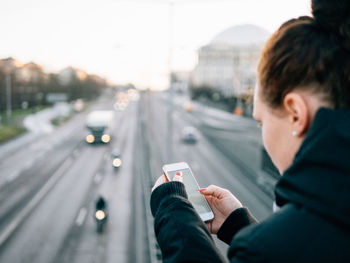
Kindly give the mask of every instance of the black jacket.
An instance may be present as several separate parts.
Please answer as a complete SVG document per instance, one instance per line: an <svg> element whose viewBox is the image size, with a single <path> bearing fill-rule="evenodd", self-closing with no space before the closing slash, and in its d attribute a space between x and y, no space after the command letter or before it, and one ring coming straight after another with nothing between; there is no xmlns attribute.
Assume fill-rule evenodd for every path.
<svg viewBox="0 0 350 263"><path fill-rule="evenodd" d="M243 208L234 211L219 230L218 237L231 245L227 254L230 262L334 262L350 262L350 110L333 110L322 108L317 113L313 124L307 136L299 150L292 165L284 174L279 181L275 190L276 202L282 209L259 224L255 224L247 209ZM155 231L159 245L162 251L164 262L225 262L217 250L206 228L187 199L183 184L176 182L172 182L159 186L151 195L151 207L155 220Z"/></svg>

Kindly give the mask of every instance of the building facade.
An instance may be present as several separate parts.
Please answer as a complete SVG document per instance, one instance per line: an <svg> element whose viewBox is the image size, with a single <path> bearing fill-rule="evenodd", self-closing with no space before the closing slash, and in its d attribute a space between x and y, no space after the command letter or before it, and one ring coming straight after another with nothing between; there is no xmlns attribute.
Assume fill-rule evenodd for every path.
<svg viewBox="0 0 350 263"><path fill-rule="evenodd" d="M216 36L210 44L200 48L198 54L198 63L192 73L191 80L192 87L201 87L205 86L213 88L222 94L227 97L236 96L241 96L251 91L255 84L256 80L256 70L262 48L269 35L267 31L256 26L248 25L243 25L230 28Z"/></svg>

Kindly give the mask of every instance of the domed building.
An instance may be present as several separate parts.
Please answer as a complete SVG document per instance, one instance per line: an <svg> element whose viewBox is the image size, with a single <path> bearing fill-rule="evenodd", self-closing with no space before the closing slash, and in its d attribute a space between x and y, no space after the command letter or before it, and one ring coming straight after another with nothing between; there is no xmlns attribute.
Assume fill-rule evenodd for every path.
<svg viewBox="0 0 350 263"><path fill-rule="evenodd" d="M230 28L220 33L207 45L200 48L198 54L198 63L192 73L192 86L197 87L208 86L219 91L225 96L240 96L244 94L255 85L256 79L256 70L262 47L270 35L269 32L257 26L251 25L238 25Z"/></svg>

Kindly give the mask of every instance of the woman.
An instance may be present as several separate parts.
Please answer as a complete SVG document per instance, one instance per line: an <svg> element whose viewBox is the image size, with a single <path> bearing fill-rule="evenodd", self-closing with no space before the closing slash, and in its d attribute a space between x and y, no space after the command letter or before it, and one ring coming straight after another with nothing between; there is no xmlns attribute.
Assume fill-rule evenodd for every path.
<svg viewBox="0 0 350 263"><path fill-rule="evenodd" d="M218 238L230 245L228 256L230 262L350 262L350 0L312 0L312 17L303 17L286 22L269 40L263 50L258 69L258 87L255 91L254 100L254 118L261 124L264 146L282 176L275 189L277 212L259 224L230 192L216 186L211 186L201 191L208 201L215 215L215 219L205 225L200 219L189 202L180 175L176 175L172 182L166 182L163 175L156 181L151 198L151 207L155 220L155 231L159 245L162 251L164 262L226 262L215 246L210 234L217 234Z"/></svg>

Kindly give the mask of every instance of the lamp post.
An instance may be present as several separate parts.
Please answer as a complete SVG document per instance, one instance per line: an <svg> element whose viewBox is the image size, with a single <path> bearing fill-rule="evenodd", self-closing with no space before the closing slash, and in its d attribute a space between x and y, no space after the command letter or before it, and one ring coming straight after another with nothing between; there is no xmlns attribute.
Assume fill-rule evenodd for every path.
<svg viewBox="0 0 350 263"><path fill-rule="evenodd" d="M173 138L173 95L172 74L172 53L173 45L172 47L173 35L173 10L174 2L170 0L169 5L169 33L168 54L168 76L169 80L168 105L168 112L167 121L168 125L167 148L167 162L170 163L173 161L173 146L172 142Z"/></svg>
<svg viewBox="0 0 350 263"><path fill-rule="evenodd" d="M5 80L6 84L6 110L7 118L8 120L11 116L12 112L11 94L12 96L11 84L11 73L8 71L6 74Z"/></svg>
<svg viewBox="0 0 350 263"><path fill-rule="evenodd" d="M15 59L9 58L4 61L4 63L5 82L6 90L6 115L8 120L11 116L12 112L12 88L11 73L14 72L14 71L16 67L16 61L13 60Z"/></svg>

